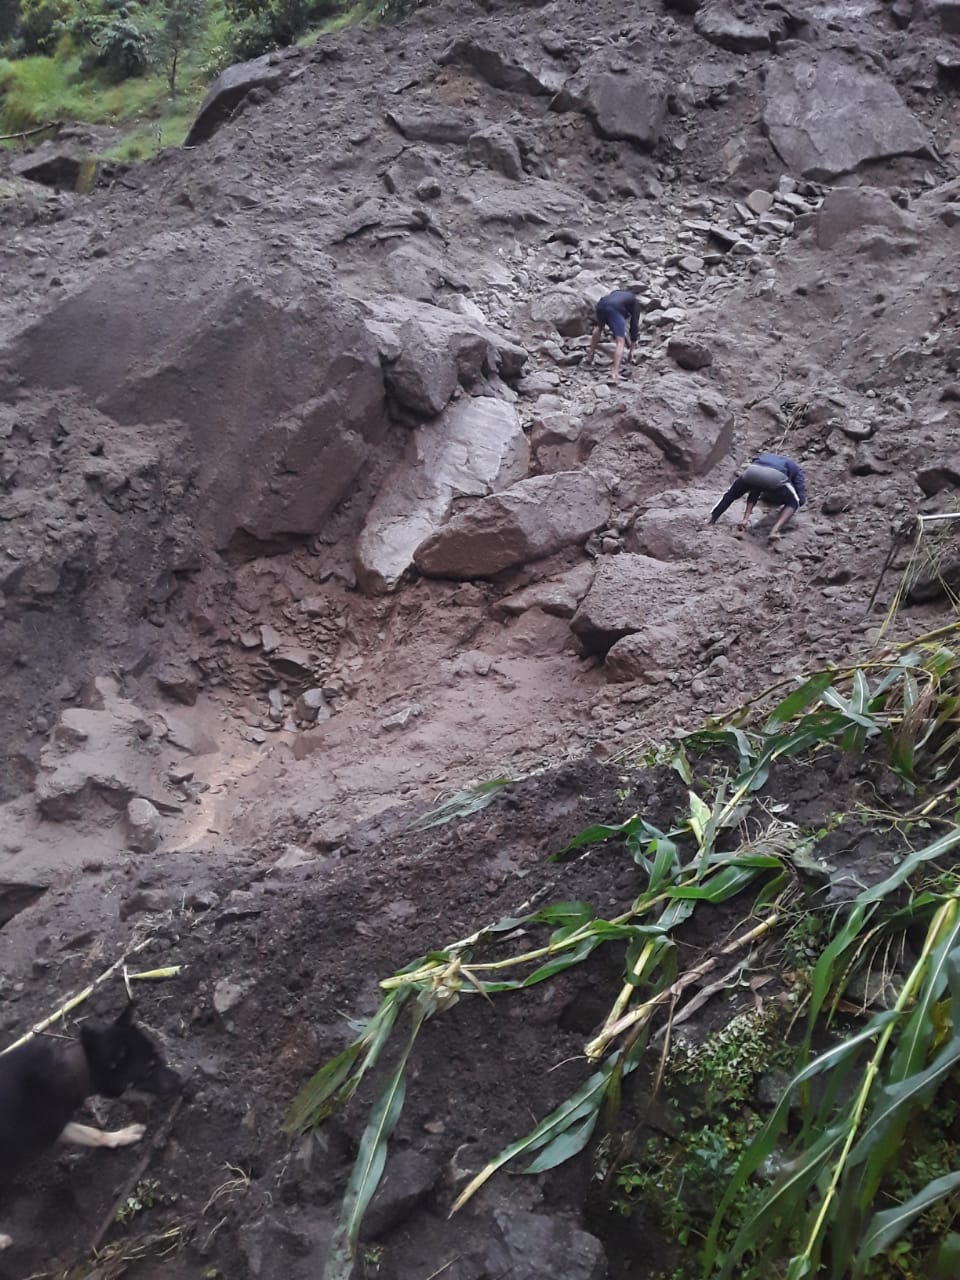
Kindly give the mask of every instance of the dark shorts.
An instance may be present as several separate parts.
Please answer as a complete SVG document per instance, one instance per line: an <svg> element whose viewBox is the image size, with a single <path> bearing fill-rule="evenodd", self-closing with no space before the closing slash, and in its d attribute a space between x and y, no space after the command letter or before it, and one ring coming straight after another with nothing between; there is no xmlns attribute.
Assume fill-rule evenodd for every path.
<svg viewBox="0 0 960 1280"><path fill-rule="evenodd" d="M615 338L624 338L626 333L626 318L613 307L604 307L602 303L597 305L595 313L597 324L602 331L605 327L609 329Z"/></svg>
<svg viewBox="0 0 960 1280"><path fill-rule="evenodd" d="M755 504L759 501L761 505L771 507L790 507L795 511L799 509L799 500L793 487L788 483L777 489L758 490L752 491L748 495L751 502Z"/></svg>

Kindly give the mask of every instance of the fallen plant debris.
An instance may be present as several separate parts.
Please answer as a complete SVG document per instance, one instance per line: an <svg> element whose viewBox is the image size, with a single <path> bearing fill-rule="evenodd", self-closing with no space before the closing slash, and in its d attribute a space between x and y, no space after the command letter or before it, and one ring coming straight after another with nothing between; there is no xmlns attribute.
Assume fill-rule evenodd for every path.
<svg viewBox="0 0 960 1280"><path fill-rule="evenodd" d="M611 942L623 950L624 982L600 1030L584 1047L585 1060L600 1063L575 1092L525 1136L511 1142L460 1190L450 1210L454 1214L502 1167L525 1156L525 1174L544 1173L584 1151L604 1114L607 1128L618 1123L626 1078L642 1066L658 1015L684 1020L678 1000L734 954L775 967L803 897L801 866L817 853L817 837L778 817L777 768L787 761L803 766L831 751L856 759L881 755L897 782L897 800L876 815L886 847L870 882L835 904L813 898L824 932L804 985L779 983L775 998L789 1013L789 1026L807 1025L791 1048L793 1078L762 1128L752 1131L700 1250L703 1277L759 1276L781 1267L787 1280L817 1275L826 1256L833 1278L869 1276L870 1263L908 1230L916 1218L960 1189L960 1171L931 1179L898 1208L888 1206L884 1182L896 1168L905 1132L918 1110L928 1108L960 1057L960 888L950 855L960 843L955 775L960 729L960 628L957 624L844 672L824 671L809 677L762 717L754 709L685 737L670 748L670 761L687 788L687 807L665 831L637 815L614 825L591 825L555 856L563 859L606 844L620 845L642 872L646 887L623 912L604 918L587 902L561 902L509 916L415 960L381 983L383 1001L358 1038L314 1075L294 1101L285 1125L291 1135L310 1129L347 1104L399 1035L402 1042L369 1114L323 1280L346 1280L353 1268L362 1221L384 1169L390 1138L403 1108L408 1064L424 1024L471 994L490 999L546 983ZM870 1011L865 1026L844 1024L840 1006L856 975L867 971L898 937L920 929L925 937L915 957L898 972L894 1007ZM748 893L740 930L729 941L702 948L693 964L681 960L684 925ZM785 1171L745 1208L741 1193L755 1173L774 1157ZM804 1121L797 1132L787 1132L798 1099ZM735 1205L742 1211L732 1239L726 1224ZM549 937L531 948L526 939L546 929ZM823 1077L824 1085L813 1101L809 1082Z"/></svg>

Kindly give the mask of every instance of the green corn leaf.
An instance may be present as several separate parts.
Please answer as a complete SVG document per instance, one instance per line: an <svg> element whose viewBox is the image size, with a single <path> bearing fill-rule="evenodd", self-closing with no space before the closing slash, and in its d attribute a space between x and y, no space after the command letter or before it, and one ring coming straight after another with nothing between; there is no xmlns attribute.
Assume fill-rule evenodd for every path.
<svg viewBox="0 0 960 1280"><path fill-rule="evenodd" d="M957 825L931 844L907 856L896 870L884 881L859 894L855 900L857 904L869 904L879 902L908 880L913 873L924 864L948 853L960 843L960 825Z"/></svg>
<svg viewBox="0 0 960 1280"><path fill-rule="evenodd" d="M824 1132L818 1141L800 1156L782 1176L756 1209L744 1222L720 1272L720 1280L730 1276L735 1264L745 1252L762 1249L779 1240L785 1231L803 1219L808 1194L832 1155L845 1138L845 1128L837 1126Z"/></svg>
<svg viewBox="0 0 960 1280"><path fill-rule="evenodd" d="M876 1214L868 1226L854 1260L852 1270L852 1280L861 1280L871 1259L888 1249L920 1214L945 1197L960 1188L960 1171L956 1171L933 1180L906 1203Z"/></svg>
<svg viewBox="0 0 960 1280"><path fill-rule="evenodd" d="M408 988L394 991L388 994L360 1037L316 1073L295 1097L283 1127L286 1133L295 1134L318 1124L352 1097L364 1074L375 1065L396 1021L398 1014L412 992ZM354 1070L356 1059L365 1051L364 1061ZM335 1105L328 1105L335 1099Z"/></svg>
<svg viewBox="0 0 960 1280"><path fill-rule="evenodd" d="M574 1094L546 1117L526 1136L508 1145L476 1175L458 1197L451 1210L451 1216L459 1210L494 1173L519 1155L535 1151L553 1142L558 1136L579 1125L591 1113L596 1114L600 1108L614 1060L612 1055Z"/></svg>
<svg viewBox="0 0 960 1280"><path fill-rule="evenodd" d="M929 955L922 988L908 1022L901 1034L892 1059L888 1080L893 1081L905 1079L921 1068L937 1029L931 1012L947 988L949 967L960 958L960 913L955 913ZM960 1024L954 1022L955 1028L960 1032Z"/></svg>
<svg viewBox="0 0 960 1280"><path fill-rule="evenodd" d="M756 879L757 869L740 866L728 866L711 876L701 885L679 886L665 891L667 896L673 899L701 900L717 903L723 902L735 896Z"/></svg>
<svg viewBox="0 0 960 1280"><path fill-rule="evenodd" d="M955 1280L960 1274L960 1233L950 1232L941 1240L934 1266L934 1275L931 1280Z"/></svg>
<svg viewBox="0 0 960 1280"><path fill-rule="evenodd" d="M407 826L405 830L412 833L431 829L465 817L471 816L485 808L495 799L498 792L504 787L512 784L516 780L503 777L494 779L457 793L447 799L434 809L422 815Z"/></svg>
<svg viewBox="0 0 960 1280"><path fill-rule="evenodd" d="M793 691L776 706L766 721L764 728L768 733L791 721L812 704L820 699L830 685L834 672L824 671L813 676L798 688Z"/></svg>
<svg viewBox="0 0 960 1280"><path fill-rule="evenodd" d="M551 861L557 861L567 854L584 847L616 838L631 838L640 827L642 821L637 814L622 823L614 825L595 824L582 831L557 853L551 856Z"/></svg>
<svg viewBox="0 0 960 1280"><path fill-rule="evenodd" d="M555 1137L524 1170L525 1174L538 1174L554 1168L577 1155L588 1143L595 1129L599 1114L599 1109L586 1115L578 1124Z"/></svg>
<svg viewBox="0 0 960 1280"><path fill-rule="evenodd" d="M386 1161L388 1143L402 1111L405 1095L405 1072L408 1059L423 1023L438 1007L434 998L421 995L416 1001L410 1034L397 1066L391 1074L373 1107L359 1145L358 1153L344 1197L329 1256L323 1272L323 1280L349 1280L353 1273L357 1244L363 1217L380 1181Z"/></svg>

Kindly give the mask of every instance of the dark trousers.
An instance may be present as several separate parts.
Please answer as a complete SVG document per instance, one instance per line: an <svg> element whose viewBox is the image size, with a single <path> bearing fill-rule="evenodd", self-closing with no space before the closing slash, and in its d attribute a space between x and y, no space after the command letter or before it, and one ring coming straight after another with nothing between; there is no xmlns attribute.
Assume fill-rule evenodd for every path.
<svg viewBox="0 0 960 1280"><path fill-rule="evenodd" d="M715 522L735 501L742 497L748 497L751 503L755 504L758 500L769 506L789 506L797 511L798 503L790 487L786 485L777 489L762 491L754 489L742 477L738 477L733 483L713 509L711 513L711 524Z"/></svg>

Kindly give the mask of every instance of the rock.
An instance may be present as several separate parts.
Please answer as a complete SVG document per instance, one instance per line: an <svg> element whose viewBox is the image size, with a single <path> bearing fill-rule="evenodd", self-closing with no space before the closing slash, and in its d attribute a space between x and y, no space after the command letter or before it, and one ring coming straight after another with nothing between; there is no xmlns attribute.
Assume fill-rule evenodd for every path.
<svg viewBox="0 0 960 1280"><path fill-rule="evenodd" d="M161 823L161 815L157 809L149 800L138 797L130 800L126 807L127 836L129 847L136 851L148 853L154 851L162 840Z"/></svg>
<svg viewBox="0 0 960 1280"><path fill-rule="evenodd" d="M331 714L320 689L312 688L303 692L297 700L294 709L294 715L297 720L312 723L329 719Z"/></svg>
<svg viewBox="0 0 960 1280"><path fill-rule="evenodd" d="M523 180L524 174L520 153L513 135L504 126L492 125L471 135L467 144L467 152L468 158L500 173L512 180Z"/></svg>
<svg viewBox="0 0 960 1280"><path fill-rule="evenodd" d="M571 622L571 629L579 639L586 653L604 655L620 638L650 627L651 611L654 601L656 617L662 618L669 608L685 608L684 575L679 574L675 564L666 564L642 555L624 553L599 559L593 582Z"/></svg>
<svg viewBox="0 0 960 1280"><path fill-rule="evenodd" d="M682 368L689 371L696 371L710 366L713 361L713 354L709 347L704 343L685 337L679 336L670 338L667 347L667 355Z"/></svg>
<svg viewBox="0 0 960 1280"><path fill-rule="evenodd" d="M628 429L637 431L646 436L672 464L685 471L704 475L729 451L733 439L734 416L729 404L718 392L698 378L678 373L667 373L636 392L628 393L626 401L602 416L617 419Z"/></svg>
<svg viewBox="0 0 960 1280"><path fill-rule="evenodd" d="M279 648L282 643L282 637L276 629L270 624L262 624L259 629L260 633L260 640L265 654L270 655Z"/></svg>
<svg viewBox="0 0 960 1280"><path fill-rule="evenodd" d="M418 703L414 702L400 709L381 721L381 729L388 731L405 728L408 723L413 719L419 718L422 713L422 706Z"/></svg>
<svg viewBox="0 0 960 1280"><path fill-rule="evenodd" d="M960 458L955 458L930 466L918 471L915 478L918 485L926 497L931 497L945 490L960 487Z"/></svg>
<svg viewBox="0 0 960 1280"><path fill-rule="evenodd" d="M778 6L764 4L757 0L706 0L698 9L694 21L694 28L703 38L720 47L739 54L773 48L788 35L790 22L787 12Z"/></svg>
<svg viewBox="0 0 960 1280"><path fill-rule="evenodd" d="M13 176L60 190L89 193L95 182L98 167L96 158L74 143L59 141L47 141L23 154L15 155L9 168Z"/></svg>
<svg viewBox="0 0 960 1280"><path fill-rule="evenodd" d="M535 324L552 326L562 337L581 337L590 332L595 322L592 300L576 289L562 286L537 295L530 304L530 317Z"/></svg>
<svg viewBox="0 0 960 1280"><path fill-rule="evenodd" d="M503 401L487 397L473 397L454 402L437 420L416 429L401 461L388 474L371 507L357 544L356 563L359 584L368 592L392 591L412 565L415 550L447 517L456 498L485 495L525 477L529 463L529 446L515 410Z"/></svg>
<svg viewBox="0 0 960 1280"><path fill-rule="evenodd" d="M595 566L590 562L585 562L557 577L543 580L506 596L492 607L491 614L495 617L512 617L521 615L531 609L538 609L550 615L563 618L571 618L593 581Z"/></svg>
<svg viewBox="0 0 960 1280"><path fill-rule="evenodd" d="M231 66L222 72L209 88L184 142L184 147L193 147L210 139L220 126L233 115L241 100L255 89L275 89L286 79L288 72L286 65L272 52L252 60Z"/></svg>
<svg viewBox="0 0 960 1280"><path fill-rule="evenodd" d="M539 371L528 375L519 381L516 388L519 394L530 397L537 397L543 394L553 392L560 386L561 380L560 375L553 371Z"/></svg>
<svg viewBox="0 0 960 1280"><path fill-rule="evenodd" d="M827 193L815 217L815 236L818 247L829 250L851 233L869 227L880 227L908 233L918 231L920 227L919 219L896 205L886 190L868 187L836 188Z"/></svg>
<svg viewBox="0 0 960 1280"><path fill-rule="evenodd" d="M445 351L455 366L456 377L463 386L470 388L485 374L511 379L518 377L527 358L526 351L475 316L402 298L380 297L366 302L367 328L379 347L381 359L393 366L403 358L405 369L414 370L418 353L426 346L431 352ZM414 386L427 377L418 378L411 372L409 376Z"/></svg>
<svg viewBox="0 0 960 1280"><path fill-rule="evenodd" d="M250 988L251 982L239 982L229 978L222 978L215 984L212 1000L213 1007L217 1015L223 1018L237 1007Z"/></svg>
<svg viewBox="0 0 960 1280"><path fill-rule="evenodd" d="M458 511L447 523L418 547L413 559L418 570L428 576L468 579L490 577L508 568L538 560L568 546L575 545L608 522L612 508L605 484L586 470L533 477Z"/></svg>
<svg viewBox="0 0 960 1280"><path fill-rule="evenodd" d="M562 64L550 57L544 58L541 50L513 35L484 32L457 38L437 59L443 66L459 61L472 67L494 88L538 96L554 94L562 88L568 73Z"/></svg>
<svg viewBox="0 0 960 1280"><path fill-rule="evenodd" d="M419 200L424 201L430 201L438 199L443 195L443 187L439 180L435 177L426 177L416 186L416 195Z"/></svg>
<svg viewBox="0 0 960 1280"><path fill-rule="evenodd" d="M628 635L616 641L607 652L604 662L604 673L610 683L627 683L644 678L651 671L678 670L680 655L677 648L680 637L677 627L663 626L650 626L639 632Z"/></svg>
<svg viewBox="0 0 960 1280"><path fill-rule="evenodd" d="M418 107L406 104L386 112L386 119L408 140L429 142L439 144L465 144L477 128L476 116L468 112L449 108L436 108Z"/></svg>
<svg viewBox="0 0 960 1280"><path fill-rule="evenodd" d="M364 1240L376 1240L408 1217L431 1193L439 1180L441 1169L436 1159L427 1154L409 1148L390 1154L382 1180L364 1217L361 1234Z"/></svg>
<svg viewBox="0 0 960 1280"><path fill-rule="evenodd" d="M753 212L759 216L768 212L773 207L774 201L774 197L770 192L760 189L755 189L746 197L744 202L749 208Z"/></svg>
<svg viewBox="0 0 960 1280"><path fill-rule="evenodd" d="M667 118L668 89L666 83L658 76L643 72L622 73L606 69L598 69L592 73L587 72L575 83L571 83L555 103L559 110L579 109L590 119L599 135L607 139L628 141L644 151L652 150L662 138Z"/></svg>
<svg viewBox="0 0 960 1280"><path fill-rule="evenodd" d="M508 1277L515 1280L605 1280L608 1273L608 1266L601 1241L569 1221L558 1217L499 1209L494 1213L498 1234L488 1246L484 1261L485 1274L492 1277Z"/></svg>
<svg viewBox="0 0 960 1280"><path fill-rule="evenodd" d="M410 321L401 329L400 338L403 348L400 358L388 371L386 379L387 387L402 405L423 416L434 417L445 408L458 384L458 369L449 347L435 345L423 328L414 321Z"/></svg>
<svg viewBox="0 0 960 1280"><path fill-rule="evenodd" d="M960 0L925 0L925 7L929 13L938 18L944 32L953 35L960 35Z"/></svg>
<svg viewBox="0 0 960 1280"><path fill-rule="evenodd" d="M167 664L154 672L154 678L160 691L173 700L183 705L191 706L195 705L199 691L199 680L193 670L186 665Z"/></svg>
<svg viewBox="0 0 960 1280"><path fill-rule="evenodd" d="M278 674L290 680L297 681L311 681L314 677L314 664L306 648L288 643L271 655L270 664Z"/></svg>
<svg viewBox="0 0 960 1280"><path fill-rule="evenodd" d="M202 728L191 722L164 711L161 716L165 726L164 738L190 756L200 756L213 753L218 749L216 740Z"/></svg>
<svg viewBox="0 0 960 1280"><path fill-rule="evenodd" d="M154 889L140 889L126 896L121 903L118 914L121 920L126 920L136 914L158 914L176 909L179 904L178 896L168 890Z"/></svg>
<svg viewBox="0 0 960 1280"><path fill-rule="evenodd" d="M862 163L903 155L931 155L930 139L890 82L838 52L821 48L814 56L804 50L771 61L766 72L763 122L773 146L788 168L808 178L828 180L857 169Z"/></svg>
<svg viewBox="0 0 960 1280"><path fill-rule="evenodd" d="M458 198L469 206L479 220L484 223L499 222L518 227L528 223L545 225L570 219L579 213L581 202L568 188L544 179L528 177L521 185L496 174L484 171L475 173L460 186Z"/></svg>
<svg viewBox="0 0 960 1280"><path fill-rule="evenodd" d="M404 297L432 303L437 290L444 283L444 271L438 259L413 244L404 244L388 254L384 264L384 271L391 288Z"/></svg>

